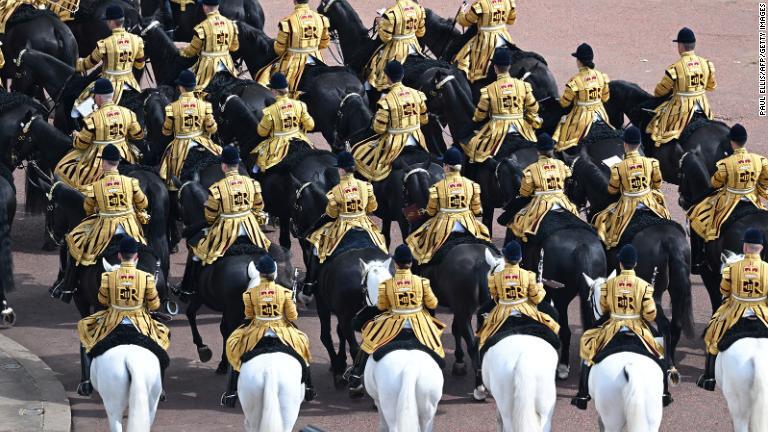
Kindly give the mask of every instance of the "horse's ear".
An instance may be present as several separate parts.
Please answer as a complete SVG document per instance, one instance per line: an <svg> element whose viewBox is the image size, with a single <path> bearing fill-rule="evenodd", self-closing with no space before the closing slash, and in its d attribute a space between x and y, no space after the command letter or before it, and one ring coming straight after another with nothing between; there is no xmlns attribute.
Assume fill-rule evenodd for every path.
<svg viewBox="0 0 768 432"><path fill-rule="evenodd" d="M200 180L200 178L199 171L195 170L193 174L192 180L195 182L199 182Z"/></svg>
<svg viewBox="0 0 768 432"><path fill-rule="evenodd" d="M484 252L485 259L486 263L490 266L492 271L495 268L496 264L496 259L487 247Z"/></svg>
<svg viewBox="0 0 768 432"><path fill-rule="evenodd" d="M608 275L607 280L610 279L611 279L616 277L617 273L616 269L615 269Z"/></svg>
<svg viewBox="0 0 768 432"><path fill-rule="evenodd" d="M361 259L359 259L359 261L361 272L365 273L367 271L368 265L366 262Z"/></svg>
<svg viewBox="0 0 768 432"><path fill-rule="evenodd" d="M110 264L106 259L107 258L102 258L102 263L103 267L106 272L111 272L117 270L120 266L119 264L115 265Z"/></svg>
<svg viewBox="0 0 768 432"><path fill-rule="evenodd" d="M595 280L585 273L582 273L583 276L586 282L589 287L594 287L595 283Z"/></svg>
<svg viewBox="0 0 768 432"><path fill-rule="evenodd" d="M392 264L393 260L392 257L391 257L387 259L384 264L385 268L388 270L392 268Z"/></svg>
<svg viewBox="0 0 768 432"><path fill-rule="evenodd" d="M252 280L258 277L260 275L259 274L253 261L250 261L247 268L247 273L250 280Z"/></svg>

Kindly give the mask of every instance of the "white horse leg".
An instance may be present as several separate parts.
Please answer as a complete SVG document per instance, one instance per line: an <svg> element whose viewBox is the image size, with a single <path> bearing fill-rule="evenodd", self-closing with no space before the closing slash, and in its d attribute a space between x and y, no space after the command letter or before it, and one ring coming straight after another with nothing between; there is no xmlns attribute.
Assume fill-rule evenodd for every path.
<svg viewBox="0 0 768 432"><path fill-rule="evenodd" d="M444 382L441 371L435 367L434 361L426 355L421 355L421 360L411 366L422 372L418 376L416 387L416 395L418 408L420 428L421 432L431 432L433 429L433 423L438 404L442 396L442 391Z"/></svg>
<svg viewBox="0 0 768 432"><path fill-rule="evenodd" d="M728 350L721 352L716 361L716 379L721 388L726 399L731 416L735 432L746 432L758 430L766 430L768 426L768 418L765 413L766 400L768 389L768 369L764 365L765 359L768 355L768 342L761 339L745 338L734 343Z"/></svg>
<svg viewBox="0 0 768 432"><path fill-rule="evenodd" d="M238 399L244 414L244 427L247 432L258 432L260 426L263 402L264 374L259 372L256 367L260 362L258 357L241 364L240 374L238 378Z"/></svg>
<svg viewBox="0 0 768 432"><path fill-rule="evenodd" d="M129 377L122 358L119 358L113 350L109 350L102 355L94 358L91 364L91 379L94 387L100 395L102 399L104 407L107 413L110 432L123 432L122 422L123 414L128 406L129 390Z"/></svg>
<svg viewBox="0 0 768 432"><path fill-rule="evenodd" d="M283 420L283 432L291 432L298 418L301 405L304 400L305 390L305 385L296 378L301 376L301 366L298 361L289 362L286 358L282 363L279 373L280 377L279 386L281 416Z"/></svg>
<svg viewBox="0 0 768 432"><path fill-rule="evenodd" d="M127 432L142 432L149 431L153 423L162 390L160 366L159 361L153 353L146 349L137 347L133 345L123 345L114 349L124 348L126 350L125 365L130 375L130 381L129 412L127 424Z"/></svg>

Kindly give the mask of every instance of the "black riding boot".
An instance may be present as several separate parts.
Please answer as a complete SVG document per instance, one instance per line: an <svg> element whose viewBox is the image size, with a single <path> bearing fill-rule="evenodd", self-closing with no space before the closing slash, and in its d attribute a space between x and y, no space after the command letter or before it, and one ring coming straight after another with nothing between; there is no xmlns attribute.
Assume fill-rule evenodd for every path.
<svg viewBox="0 0 768 432"><path fill-rule="evenodd" d="M318 276L320 263L319 262L318 257L312 254L307 265L307 271L304 282L302 286L302 292L305 296L310 297L314 294L314 289L317 283Z"/></svg>
<svg viewBox="0 0 768 432"><path fill-rule="evenodd" d="M691 248L691 274L700 275L703 267L705 264L705 242L695 231L691 230L690 234Z"/></svg>
<svg viewBox="0 0 768 432"><path fill-rule="evenodd" d="M571 399L571 404L582 410L586 410L588 402L592 399L589 394L588 382L589 374L591 367L584 363L582 363L580 371L579 387L577 395Z"/></svg>
<svg viewBox="0 0 768 432"><path fill-rule="evenodd" d="M663 382L663 394L662 399L663 403L663 407L669 406L674 400L669 390L669 372L664 373Z"/></svg>
<svg viewBox="0 0 768 432"><path fill-rule="evenodd" d="M354 399L362 397L364 395L362 377L364 373L365 365L369 356L364 350L360 350L357 355L355 362L350 372L348 380L350 397Z"/></svg>
<svg viewBox="0 0 768 432"><path fill-rule="evenodd" d="M181 283L173 289L173 293L183 299L189 296L193 296L196 292L196 284L195 282L199 276L202 265L200 261L193 260L191 251L190 253Z"/></svg>
<svg viewBox="0 0 768 432"><path fill-rule="evenodd" d="M92 394L93 388L92 384L90 380L90 374L91 358L85 351L85 347L81 345L80 347L81 367L81 381L77 388L77 393L81 396L89 396Z"/></svg>
<svg viewBox="0 0 768 432"><path fill-rule="evenodd" d="M313 400L316 398L317 394L313 387L311 375L311 368L307 365L305 384L305 396L304 401L308 402Z"/></svg>
<svg viewBox="0 0 768 432"><path fill-rule="evenodd" d="M222 395L221 400L222 405L230 408L234 408L236 404L238 396L237 395L237 385L239 376L239 372L235 371L230 365L230 367L226 392Z"/></svg>
<svg viewBox="0 0 768 432"><path fill-rule="evenodd" d="M714 391L716 383L715 374L716 355L714 355L707 353L706 358L704 374L699 377L697 381L697 386L704 389L708 391Z"/></svg>
<svg viewBox="0 0 768 432"><path fill-rule="evenodd" d="M71 255L67 254L67 258L62 278L59 282L52 286L49 292L52 298L60 298L63 302L68 303L70 302L76 288L77 278L77 266Z"/></svg>

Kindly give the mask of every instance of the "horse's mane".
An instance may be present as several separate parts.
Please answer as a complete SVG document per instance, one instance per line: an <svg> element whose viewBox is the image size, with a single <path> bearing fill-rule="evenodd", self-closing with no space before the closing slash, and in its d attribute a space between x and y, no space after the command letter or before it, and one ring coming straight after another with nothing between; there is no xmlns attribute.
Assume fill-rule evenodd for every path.
<svg viewBox="0 0 768 432"><path fill-rule="evenodd" d="M119 105L124 107L130 110L135 114L142 113L144 109L144 98L141 93L137 92L134 90L124 90L120 99Z"/></svg>
<svg viewBox="0 0 768 432"><path fill-rule="evenodd" d="M243 21L237 21L236 24L238 28L238 38L241 46L253 47L255 45L263 45L267 47L269 52L274 52L274 39L269 36L262 30L252 26ZM254 73L257 71L251 71Z"/></svg>
<svg viewBox="0 0 768 432"><path fill-rule="evenodd" d="M74 208L81 209L84 198L83 194L79 191L65 184L58 184L53 191L52 197L57 203L57 205L68 208Z"/></svg>
<svg viewBox="0 0 768 432"><path fill-rule="evenodd" d="M114 236L102 254L101 258L111 257L117 255L119 250L120 242L122 235ZM149 246L141 243L138 243L138 254L141 256L149 255L155 262L159 260L156 252ZM101 264L98 262L101 260L97 260L97 264Z"/></svg>
<svg viewBox="0 0 768 432"><path fill-rule="evenodd" d="M626 88L632 92L632 97L640 97L646 99L654 97L636 83L628 81L622 80L614 80L610 82L612 84L626 87Z"/></svg>
<svg viewBox="0 0 768 432"><path fill-rule="evenodd" d="M511 54L512 58L512 64L527 58L532 58L548 66L546 60L539 54L535 52L531 51L527 51L517 48L509 50Z"/></svg>
<svg viewBox="0 0 768 432"><path fill-rule="evenodd" d="M603 170L588 156L582 154L572 165L571 169L572 169L574 178L583 179L591 186L593 190L603 190L607 184L608 180Z"/></svg>
<svg viewBox="0 0 768 432"><path fill-rule="evenodd" d="M226 94L233 94L239 88L257 84L255 81L247 79L241 79L233 77L227 73L217 73L204 90L208 95L207 99L213 104L215 110L217 110L222 98Z"/></svg>
<svg viewBox="0 0 768 432"><path fill-rule="evenodd" d="M302 83L306 86L310 85L312 81L316 79L323 74L334 72L345 72L351 74L352 76L356 76L355 72L350 68L346 66L331 66L323 64L318 64L311 67L306 67L302 75Z"/></svg>
<svg viewBox="0 0 768 432"><path fill-rule="evenodd" d="M209 167L220 163L220 158L207 151L190 151L184 163L179 179L182 182L192 181L195 174Z"/></svg>
<svg viewBox="0 0 768 432"><path fill-rule="evenodd" d="M459 36L460 32L455 28L455 22L451 20L444 18L433 11L429 8L425 8L426 13L425 18L426 22L436 27L432 29L445 35L445 33L449 34L451 38Z"/></svg>
<svg viewBox="0 0 768 432"><path fill-rule="evenodd" d="M702 181L709 179L709 171L708 171L705 163L697 152L688 152L683 155L680 161L680 174L687 176L694 172L700 176ZM704 190L695 196L691 196L689 204L693 205L697 204L710 195L713 189L711 188L704 188ZM683 183L679 186L683 189Z"/></svg>
<svg viewBox="0 0 768 432"><path fill-rule="evenodd" d="M116 0L80 0L79 8L75 14L75 22L86 21L94 18L99 19L102 17L94 17L99 7L107 3L112 3ZM135 9L135 4L129 0L117 0L125 4L131 9Z"/></svg>
<svg viewBox="0 0 768 432"><path fill-rule="evenodd" d="M723 122L715 120L708 120L705 116L699 115L694 115L693 117L681 134L678 140L681 144L682 143L686 142L696 131L702 127L709 125L721 125L727 129L729 127Z"/></svg>
<svg viewBox="0 0 768 432"><path fill-rule="evenodd" d="M58 16L49 10L47 9L38 9L26 4L18 7L6 23L6 34L12 26L30 21L43 16L49 16L54 19L58 20Z"/></svg>
<svg viewBox="0 0 768 432"><path fill-rule="evenodd" d="M621 135L618 130L614 129L607 124L602 122L597 122L592 125L588 134L580 142L582 148L586 148L600 141L615 138L620 139Z"/></svg>
<svg viewBox="0 0 768 432"><path fill-rule="evenodd" d="M130 174L140 171L149 172L149 173L158 174L157 168L147 165L137 163L135 164L121 163L118 167L118 172L122 175L130 176Z"/></svg>
<svg viewBox="0 0 768 432"><path fill-rule="evenodd" d="M414 55L410 55L405 62L404 65L405 76L404 81L415 81L419 79L423 73L429 69L436 67L452 70L452 65L448 62Z"/></svg>
<svg viewBox="0 0 768 432"><path fill-rule="evenodd" d="M42 114L48 111L36 100L31 97L19 92L10 92L0 91L0 113L11 110L23 105L31 106L37 113Z"/></svg>

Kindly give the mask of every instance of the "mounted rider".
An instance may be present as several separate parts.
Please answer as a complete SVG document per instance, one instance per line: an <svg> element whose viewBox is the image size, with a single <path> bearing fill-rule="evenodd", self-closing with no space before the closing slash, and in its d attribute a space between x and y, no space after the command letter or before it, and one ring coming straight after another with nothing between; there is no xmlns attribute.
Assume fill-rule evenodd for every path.
<svg viewBox="0 0 768 432"><path fill-rule="evenodd" d="M298 329L295 324L298 319L298 314L293 297L293 291L276 283L277 265L271 256L263 255L256 266L260 279L254 280L242 296L244 305L245 323L231 333L226 342L226 354L232 368L226 393L222 399L226 406L226 400L237 398L237 383L243 355L257 347L263 338L275 338L295 352L296 356L303 359L302 366L306 372L305 385L305 401L311 401L317 396L312 384L310 370L311 357L307 335Z"/></svg>
<svg viewBox="0 0 768 432"><path fill-rule="evenodd" d="M477 33L458 52L453 61L459 70L463 71L471 83L486 78L495 49L507 45L513 45L512 39L506 27L515 23L516 17L516 11L515 0L477 0L467 7L467 1L465 1L456 17L456 22L463 27L477 26Z"/></svg>
<svg viewBox="0 0 768 432"><path fill-rule="evenodd" d="M598 327L586 330L581 339L580 355L582 360L578 394L571 400L571 404L584 411L590 398L588 377L596 355L619 333L628 332L638 337L644 346L655 358L663 359L664 349L656 340L648 324L655 319L657 311L653 296L654 288L645 281L635 275L634 269L637 263L637 253L633 245L627 244L619 251L620 274L607 280L600 288L599 303L606 321ZM665 406L673 401L668 391L666 374L665 372L663 400Z"/></svg>
<svg viewBox="0 0 768 432"><path fill-rule="evenodd" d="M434 311L438 305L438 300L431 288L429 280L412 274L411 269L413 256L408 246L404 244L397 247L394 254L396 269L394 276L378 286L377 310L384 312L364 325L362 332L362 344L349 375L349 388L351 397L362 397L362 377L368 357L380 348L394 340L405 330L411 330L416 339L426 348L433 351L443 359L445 355L440 337L446 325L432 316L425 308Z"/></svg>
<svg viewBox="0 0 768 432"><path fill-rule="evenodd" d="M296 93L306 65L312 65L323 61L320 50L326 48L330 42L329 32L330 24L326 17L314 11L308 7L308 0L294 0L295 9L292 14L282 20L278 25L278 34L273 46L278 58L257 73L254 79L265 86L275 72L279 72L287 77L290 93Z"/></svg>
<svg viewBox="0 0 768 432"><path fill-rule="evenodd" d="M490 241L488 228L475 218L482 215L481 192L480 185L460 175L464 157L457 148L451 147L444 155L443 160L444 164L445 178L430 187L426 212L431 218L407 237L406 243L411 249L418 264L426 264L443 245L454 232L466 233L484 241Z"/></svg>
<svg viewBox="0 0 768 432"><path fill-rule="evenodd" d="M713 241L719 237L721 228L737 206L742 202L749 203L762 210L768 209L761 201L768 199L768 159L758 154L748 152L746 148L747 132L741 124L735 124L730 130L728 136L734 153L716 163L717 170L711 178L711 185L717 192L698 203L689 211L688 216L690 222L693 259L693 269L699 269L704 259L704 242Z"/></svg>
<svg viewBox="0 0 768 432"><path fill-rule="evenodd" d="M537 142L535 130L541 127L542 120L538 115L539 106L533 94L531 84L508 75L512 60L510 52L506 49L497 49L493 59L497 80L493 83L480 90L480 98L473 117L473 122L484 122L490 115L490 120L471 139L468 143L461 143L462 148L470 163L481 163L491 157L495 157L505 140L508 134L516 134L526 141Z"/></svg>
<svg viewBox="0 0 768 432"><path fill-rule="evenodd" d="M105 147L100 159L104 174L101 179L84 188L85 199L83 205L87 217L65 237L69 256L68 257L62 281L51 289L52 296L56 296L60 293L67 293L62 299L67 302L71 297L76 279L76 265L93 265L109 244L113 237L118 234L123 234L131 237L142 243L146 244L143 234L142 225L148 223L149 215L144 211L148 206L148 199L140 188L138 179L120 175L117 170L121 156L117 147L110 144Z"/></svg>
<svg viewBox="0 0 768 432"><path fill-rule="evenodd" d="M219 13L219 0L202 0L202 8L207 18L194 27L194 34L190 43L178 52L183 57L189 58L198 57L197 61L191 69L195 71L197 78L197 90L205 89L217 72L226 72L235 77L237 76L232 58L230 54L239 50L238 28L235 23Z"/></svg>
<svg viewBox="0 0 768 432"><path fill-rule="evenodd" d="M390 83L385 73L385 69L388 62L394 60L404 64L409 55L423 55L418 38L423 37L426 32L425 19L426 13L424 7L411 0L396 0L396 4L383 12L378 20L377 29L378 37L382 44L374 54L366 68L368 78L366 84L380 92L384 91Z"/></svg>
<svg viewBox="0 0 768 432"><path fill-rule="evenodd" d="M136 150L126 142L126 138L136 140L144 138L144 132L137 120L135 113L124 107L116 105L113 101L113 87L111 81L100 77L95 82L93 88L94 100L98 108L83 120L84 127L79 131L75 132L73 145L74 149L65 155L55 168L54 173L68 185L77 188L89 185L99 179L102 174L102 166L99 160L106 145L112 145L118 149L121 159L133 165L137 160Z"/></svg>
<svg viewBox="0 0 768 432"><path fill-rule="evenodd" d="M714 90L717 86L715 78L715 68L712 62L695 54L694 50L696 43L694 32L688 28L684 28L679 31L677 38L672 41L677 43L680 60L668 67L663 78L657 85L654 91L654 97L670 97L655 109L655 115L648 125L646 130L657 147L679 138L682 133L697 112L709 119L714 118L705 92Z"/></svg>
<svg viewBox="0 0 768 432"><path fill-rule="evenodd" d="M593 48L589 45L582 42L571 55L576 58L576 62L579 72L568 81L559 102L562 108L571 107L570 112L562 118L553 135L553 139L557 142L556 151L561 152L578 145L580 140L588 135L594 122L601 122L612 128L608 122L609 118L603 104L610 99L609 78L605 73L595 69Z"/></svg>
<svg viewBox="0 0 768 432"><path fill-rule="evenodd" d="M537 306L544 298L546 294L542 284L538 281L536 273L521 268L519 264L522 259L522 252L520 244L513 240L506 244L503 250L505 265L501 271L491 274L488 279L488 285L492 302L496 304L481 328L477 331L478 343L478 349L482 349L485 344L504 324L510 316L518 316L523 315L546 326L556 334L558 334L560 326L551 316L538 310Z"/></svg>
<svg viewBox="0 0 768 432"><path fill-rule="evenodd" d="M269 137L258 144L251 152L256 158L256 164L253 170L265 171L281 162L288 154L291 142L295 140L301 141L311 148L313 147L306 133L314 129L314 120L309 114L305 102L288 97L288 81L283 73L277 72L270 78L270 86L276 98L275 103L263 109L263 116L259 123L257 131L260 137Z"/></svg>
<svg viewBox="0 0 768 432"><path fill-rule="evenodd" d="M401 153L406 146L419 146L428 151L425 139L421 131L420 126L428 123L428 114L426 104L426 96L421 92L403 85L404 69L400 62L394 60L387 63L385 73L392 84L377 102L377 109L372 125L374 132L381 135L377 138L361 142L353 147L352 152L354 156L358 173L371 182L384 180L391 172L393 163Z"/></svg>
<svg viewBox="0 0 768 432"><path fill-rule="evenodd" d="M94 50L88 57L78 59L75 68L76 72L86 73L101 63L101 70L100 77L110 81L114 89L113 101L117 104L120 102L123 90L128 89L141 93L141 88L134 75L134 69L139 70L143 69L145 65L144 42L142 38L126 31L124 27L125 16L122 7L115 5L109 5L106 9L104 18L108 27L111 31L112 35L98 41ZM90 84L80 95L73 108L72 117L86 116L92 109L92 104L88 100L91 96L94 84Z"/></svg>
<svg viewBox="0 0 768 432"><path fill-rule="evenodd" d="M160 302L153 275L136 268L138 260L138 241L127 235L120 242L118 255L121 262L118 269L102 273L100 287L98 293L98 302L107 308L80 320L77 326L78 335L84 348L88 352L120 325L130 326L156 343L165 351L170 347L169 330L165 325L154 320L150 312L159 309Z"/></svg>
<svg viewBox="0 0 768 432"><path fill-rule="evenodd" d="M338 156L336 165L340 170L341 178L339 184L333 187L326 195L328 200L324 216L332 219L313 232L306 240L314 247L317 262L310 261L305 289L305 294L311 294L311 287L316 281L319 266L334 252L348 232L352 230L360 230L367 233L372 243L383 251L387 252L385 240L378 228L369 217L377 208L378 204L371 184L363 180L355 179L354 174L355 160L349 152L341 152Z"/></svg>
<svg viewBox="0 0 768 432"><path fill-rule="evenodd" d="M768 293L768 264L762 260L760 254L763 250L764 238L763 234L758 228L750 228L745 232L743 240L743 248L744 258L723 268L720 289L724 299L722 304L713 315L705 331L704 338L707 349L705 372L697 381L697 385L705 390L714 391L715 385L715 373L716 357L719 352L718 345L728 331L732 328L741 320L753 320L761 322L763 326L768 326L768 304L766 300Z"/></svg>
<svg viewBox="0 0 768 432"><path fill-rule="evenodd" d="M594 216L593 222L598 234L609 249L617 246L624 232L629 225L637 209L648 209L660 218L671 219L661 189L662 177L658 160L641 156L637 148L641 145L641 131L631 124L624 132L623 137L625 154L623 160L610 167L611 173L607 191L611 195L621 194L618 201L610 205L605 209Z"/></svg>
<svg viewBox="0 0 768 432"><path fill-rule="evenodd" d="M560 160L554 157L555 142L548 134L542 133L538 138L536 147L539 154L537 161L524 169L519 194L523 198L532 197L531 201L521 210L516 214L511 224L507 226L517 238L526 243L529 235L537 235L541 223L549 211L569 211L578 217L578 210L565 194L564 190L566 181L571 175L571 169Z"/></svg>
<svg viewBox="0 0 768 432"><path fill-rule="evenodd" d="M173 178L180 178L185 162L190 151L206 151L217 156L221 155L222 150L220 146L212 141L211 136L217 132L217 124L213 116L212 105L196 96L193 92L196 86L196 78L193 72L186 70L182 70L175 82L178 87L180 94L178 99L165 107L165 117L162 130L163 135L174 137L162 156L159 174L171 191L176 191L177 187L174 183Z"/></svg>

